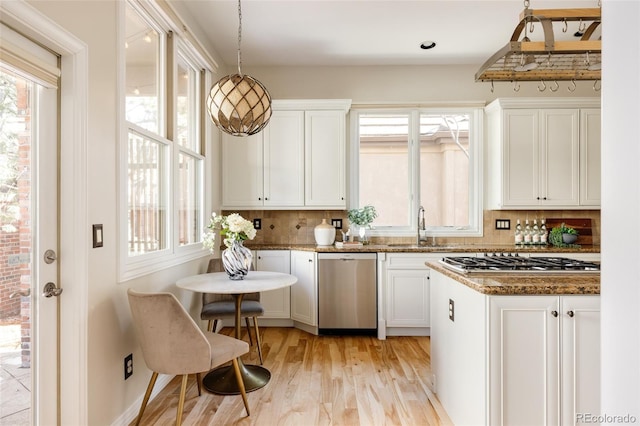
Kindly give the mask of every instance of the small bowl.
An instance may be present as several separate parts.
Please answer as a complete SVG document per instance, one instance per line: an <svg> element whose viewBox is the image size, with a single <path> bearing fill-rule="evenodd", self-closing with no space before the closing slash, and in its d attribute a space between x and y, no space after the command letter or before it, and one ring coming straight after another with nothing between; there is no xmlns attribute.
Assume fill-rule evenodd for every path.
<svg viewBox="0 0 640 426"><path fill-rule="evenodd" d="M563 243L568 244L574 244L577 240L578 236L574 234L568 234L564 233L563 235L562 233Z"/></svg>

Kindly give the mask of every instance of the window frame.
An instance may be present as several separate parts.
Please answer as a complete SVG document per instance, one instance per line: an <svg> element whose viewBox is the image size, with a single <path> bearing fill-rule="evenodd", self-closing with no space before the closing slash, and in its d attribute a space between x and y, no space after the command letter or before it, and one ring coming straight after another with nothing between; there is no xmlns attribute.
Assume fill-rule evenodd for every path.
<svg viewBox="0 0 640 426"><path fill-rule="evenodd" d="M196 197L199 208L198 221L204 230L205 223L211 203L208 189L207 177L211 175L211 162L207 155L213 130L203 115L202 110L206 93L204 88L211 84L217 66L204 57L186 33L182 37L183 25L151 2L134 0L119 3L119 57L118 77L119 85L119 124L120 133L118 173L119 184L118 215L118 270L119 282L123 282L183 263L210 255L202 246L202 234L197 235L197 242L179 245L179 216L180 176L178 171L180 155L185 155L196 160L197 172ZM168 201L165 228L167 247L157 251L130 256L128 246L128 180L129 164L128 151L130 130L165 146L166 152L165 162L166 172L163 177L166 182L166 193L162 197ZM161 44L159 71L159 130L162 135L144 129L126 119L125 109L126 99L126 53L124 47L127 6L132 7L143 19L159 33L159 38L164 40ZM177 139L177 88L176 81L180 61L193 67L196 85L193 117L188 118L195 123L193 147L180 145Z"/></svg>
<svg viewBox="0 0 640 426"><path fill-rule="evenodd" d="M469 166L469 225L465 227L431 226L427 223L426 232L427 237L483 237L483 231L483 133L484 109L478 106L460 107L442 106L431 106L427 107L398 107L362 108L354 107L350 112L350 134L349 163L350 167L349 180L349 208L360 208L359 201L359 150L360 146L359 117L364 114L407 114L409 118L409 157L408 161L409 175L409 226L376 226L374 221L371 229L367 231L370 236L388 237L405 237L417 235L418 208L422 205L428 209L428 202L420 200L420 147L419 138L420 116L424 114L457 114L464 113L469 114L470 123L469 144L470 161Z"/></svg>

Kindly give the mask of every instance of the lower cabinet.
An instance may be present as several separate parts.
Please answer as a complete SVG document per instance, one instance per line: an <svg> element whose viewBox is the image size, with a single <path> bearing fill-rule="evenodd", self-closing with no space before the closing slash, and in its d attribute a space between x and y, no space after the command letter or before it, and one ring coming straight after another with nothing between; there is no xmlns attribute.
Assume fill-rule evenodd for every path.
<svg viewBox="0 0 640 426"><path fill-rule="evenodd" d="M431 325L431 361L436 394L454 424L523 425L577 425L579 413L600 413L600 297L596 295L529 295L497 296L481 294L445 275L431 271L432 316Z"/></svg>
<svg viewBox="0 0 640 426"><path fill-rule="evenodd" d="M599 413L600 331L599 296L495 296L489 298L490 408L489 424L552 424L575 425L578 413Z"/></svg>
<svg viewBox="0 0 640 426"><path fill-rule="evenodd" d="M264 318L289 319L291 314L290 303L290 287L286 287L280 289L268 291L261 294L261 302L264 308ZM290 265L290 254L289 250L259 250L255 252L256 270L263 271L279 272L288 274L291 272Z"/></svg>
<svg viewBox="0 0 640 426"><path fill-rule="evenodd" d="M301 251L292 250L290 253L291 265L291 274L298 278L298 282L291 287L291 319L300 323L317 328L317 256L315 252Z"/></svg>

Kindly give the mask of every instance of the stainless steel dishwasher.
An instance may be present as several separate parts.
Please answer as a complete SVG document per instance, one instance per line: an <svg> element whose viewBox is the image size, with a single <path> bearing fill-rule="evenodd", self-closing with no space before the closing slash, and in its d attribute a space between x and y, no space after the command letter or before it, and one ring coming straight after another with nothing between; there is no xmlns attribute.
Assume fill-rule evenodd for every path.
<svg viewBox="0 0 640 426"><path fill-rule="evenodd" d="M373 253L318 253L318 334L348 334L377 335L377 296L376 263L377 255Z"/></svg>

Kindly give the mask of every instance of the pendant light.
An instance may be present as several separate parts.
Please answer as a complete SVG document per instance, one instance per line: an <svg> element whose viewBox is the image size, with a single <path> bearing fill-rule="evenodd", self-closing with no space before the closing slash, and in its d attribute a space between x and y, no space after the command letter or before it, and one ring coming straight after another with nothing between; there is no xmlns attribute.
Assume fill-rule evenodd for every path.
<svg viewBox="0 0 640 426"><path fill-rule="evenodd" d="M248 136L260 132L267 124L271 116L271 98L264 85L251 76L243 74L241 68L241 41L242 21L241 4L238 0L238 14L239 18L238 39L238 73L224 76L211 87L207 102L207 109L212 120L220 130L234 136Z"/></svg>

